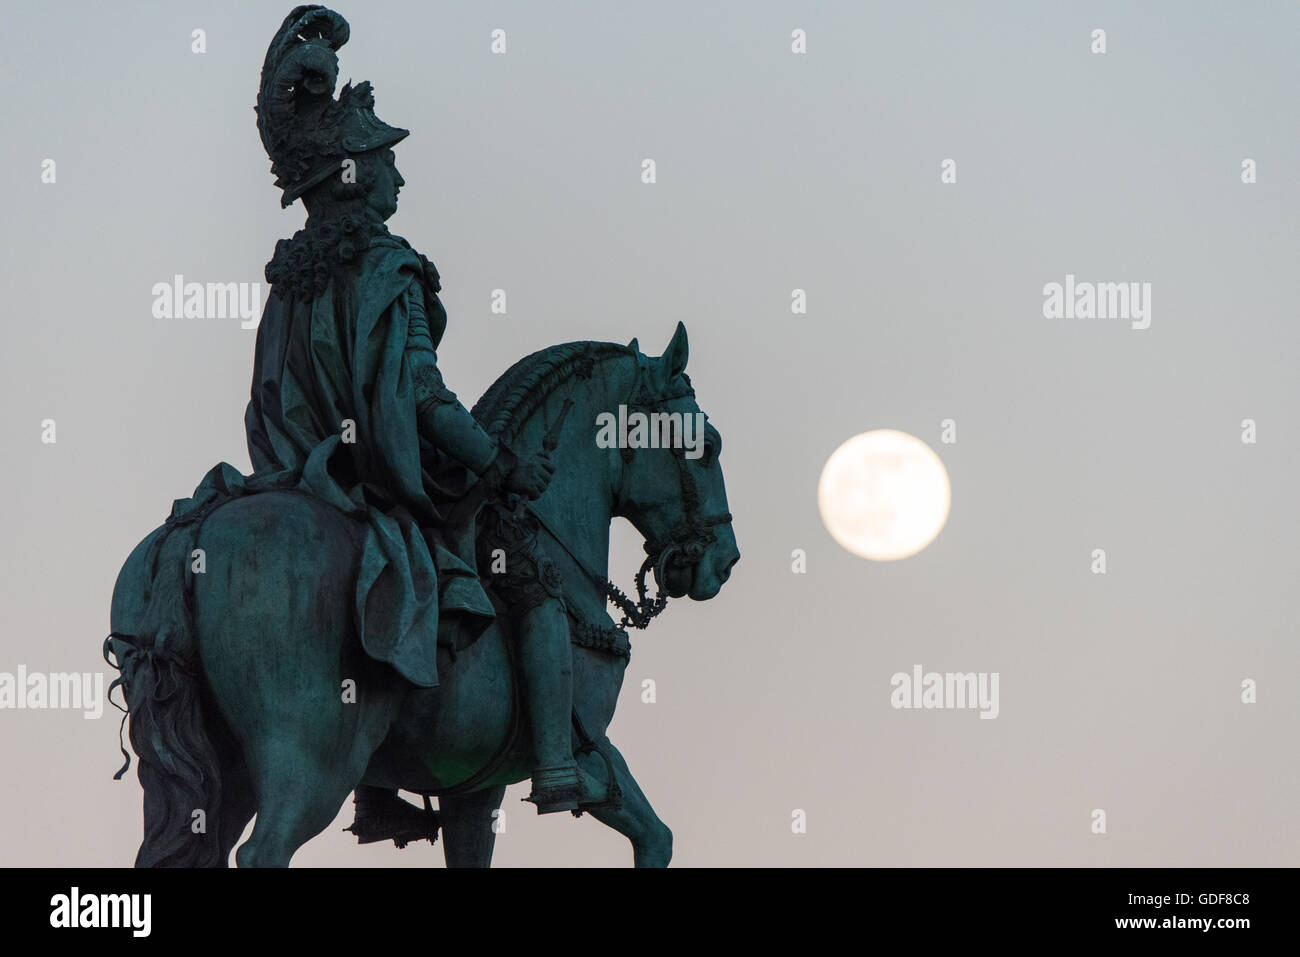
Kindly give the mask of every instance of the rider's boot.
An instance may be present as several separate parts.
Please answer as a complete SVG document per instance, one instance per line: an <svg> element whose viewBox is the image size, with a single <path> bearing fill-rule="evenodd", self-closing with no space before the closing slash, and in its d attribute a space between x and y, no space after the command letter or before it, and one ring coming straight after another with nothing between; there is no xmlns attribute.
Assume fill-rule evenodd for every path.
<svg viewBox="0 0 1300 957"><path fill-rule="evenodd" d="M437 812L415 806L399 797L396 789L391 789L361 785L356 790L354 798L355 808L354 821L351 827L344 829L353 833L362 845L391 839L399 849L411 841L425 839L433 843L436 839L439 827Z"/></svg>
<svg viewBox="0 0 1300 957"><path fill-rule="evenodd" d="M535 804L539 814L577 810L583 793L572 744L572 657L567 615L558 599L549 598L523 615L521 650L523 677L536 763L532 776L532 792L526 800Z"/></svg>

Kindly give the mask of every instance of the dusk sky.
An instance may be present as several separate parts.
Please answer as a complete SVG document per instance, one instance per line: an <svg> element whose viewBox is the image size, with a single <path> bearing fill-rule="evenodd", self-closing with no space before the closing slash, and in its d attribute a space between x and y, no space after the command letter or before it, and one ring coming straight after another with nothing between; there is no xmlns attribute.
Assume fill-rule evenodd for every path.
<svg viewBox="0 0 1300 957"><path fill-rule="evenodd" d="M687 3L370 2L336 7L352 24L339 78L373 82L378 116L412 132L395 150L405 184L391 228L438 264L449 322L438 365L467 406L519 356L565 340L638 341L657 355L684 321L698 402L726 440L722 460L742 560L717 599L676 602L634 645L611 736L674 837L674 865L1299 865L1300 589L1296 357L1300 350L1300 129L1295 122L1300 6L1275 3ZM0 47L5 204L0 263L10 341L0 357L5 456L0 671L115 673L100 660L113 582L128 553L219 460L250 470L243 432L255 336L236 319L155 318L153 286L174 281L259 283L276 242L302 226L302 205L282 210L252 113L265 49L291 3L6 4ZM2 864L128 866L140 841L141 793L133 770L118 783L117 711L91 720L72 710L0 710ZM935 450L951 478L951 515L934 542L910 558L876 563L844 550L822 524L816 493L825 461L848 438L876 428L909 432ZM630 864L627 841L590 818L534 814L525 781L508 789L497 866ZM892 707L891 676L923 670L999 674L999 715ZM1149 326L1118 318L1045 317L1045 287L1068 279L1148 288ZM442 866L441 848L354 845L349 801L336 823L298 852L294 865ZM642 543L622 524L614 528L614 579L629 589ZM506 315L490 312L493 289L508 294ZM507 53L492 53L492 30L505 30ZM643 679L655 679L657 702L641 702Z"/></svg>

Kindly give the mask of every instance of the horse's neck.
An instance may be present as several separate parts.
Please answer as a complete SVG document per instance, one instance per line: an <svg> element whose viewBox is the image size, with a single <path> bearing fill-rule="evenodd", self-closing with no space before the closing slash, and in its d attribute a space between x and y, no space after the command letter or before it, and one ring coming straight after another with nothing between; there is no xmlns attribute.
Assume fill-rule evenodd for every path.
<svg viewBox="0 0 1300 957"><path fill-rule="evenodd" d="M586 572L603 578L608 576L609 536L613 504L611 481L614 473L611 457L619 454L616 449L600 449L596 443L596 418L599 412L616 410L631 388L636 369L636 361L618 359L598 364L589 380L572 380L556 389L526 429L523 447L516 451L531 452L539 450L546 430L559 414L567 397L573 400L552 458L557 468L546 493L530 507Z"/></svg>

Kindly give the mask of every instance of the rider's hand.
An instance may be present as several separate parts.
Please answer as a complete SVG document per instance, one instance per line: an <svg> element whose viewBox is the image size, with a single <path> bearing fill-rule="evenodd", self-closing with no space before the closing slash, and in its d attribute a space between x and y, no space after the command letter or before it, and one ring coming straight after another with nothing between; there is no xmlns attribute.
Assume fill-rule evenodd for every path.
<svg viewBox="0 0 1300 957"><path fill-rule="evenodd" d="M546 453L520 455L514 468L507 479L506 486L508 490L517 493L529 500L536 499L545 491L551 480L555 467Z"/></svg>

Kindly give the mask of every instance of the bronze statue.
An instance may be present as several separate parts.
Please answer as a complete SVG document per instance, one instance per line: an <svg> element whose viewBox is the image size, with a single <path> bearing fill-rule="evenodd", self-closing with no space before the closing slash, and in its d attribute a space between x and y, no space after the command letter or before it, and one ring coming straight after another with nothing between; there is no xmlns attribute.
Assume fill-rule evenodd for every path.
<svg viewBox="0 0 1300 957"><path fill-rule="evenodd" d="M345 85L336 100L337 51L349 38L346 20L321 6L301 6L288 16L268 48L257 105L258 127L286 206L301 198L309 214L304 229L278 245L265 273L272 288L258 332L246 426L253 475L221 463L128 558L115 588L107 653L119 668L145 799L145 833L137 865L221 865L254 813L254 833L237 855L239 865L287 865L294 851L331 822L349 791L356 789L354 832L360 841L434 839L441 825L448 865L487 865L495 834L490 822L507 785L530 775L537 812L588 811L632 840L637 865L667 864L672 841L605 734L630 652L626 626L644 628L671 595L706 600L717 593L738 557L718 459L722 439L707 425L694 452L682 442L684 417L702 417L685 373L687 341L681 324L661 359L648 358L633 344L578 342L549 348L515 363L468 413L443 381L435 353L447 323L435 266L387 228L403 183L392 148L408 134L377 119L370 84ZM628 518L648 540L635 602L607 581L608 527L615 514ZM666 441L611 445L596 438L601 416L631 409L653 419ZM397 797L398 787L424 796L423 810ZM624 613L617 625L605 609L611 599ZM646 594L652 572L662 595Z"/></svg>

